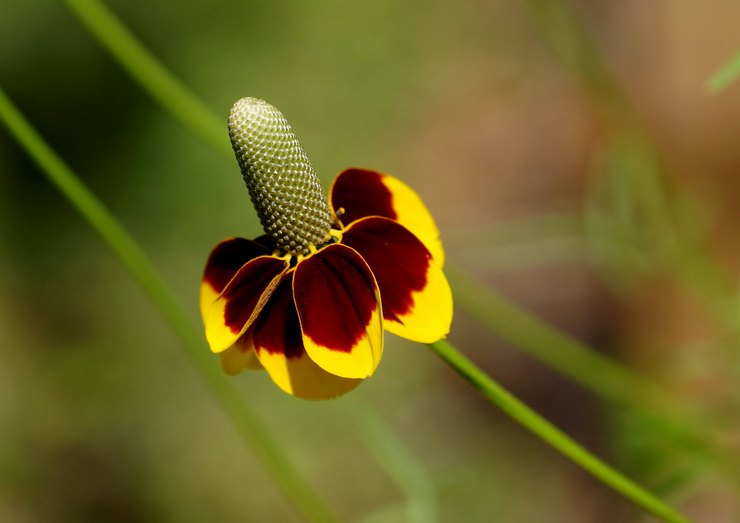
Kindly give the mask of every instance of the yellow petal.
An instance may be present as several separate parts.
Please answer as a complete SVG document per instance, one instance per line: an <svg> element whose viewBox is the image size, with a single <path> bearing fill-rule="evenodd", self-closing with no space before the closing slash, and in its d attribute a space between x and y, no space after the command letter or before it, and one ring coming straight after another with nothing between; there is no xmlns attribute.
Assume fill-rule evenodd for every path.
<svg viewBox="0 0 740 523"><path fill-rule="evenodd" d="M245 334L233 345L219 354L220 361L222 368L227 375L236 375L246 369L253 370L259 370L263 369L257 357L251 342L251 336Z"/></svg>

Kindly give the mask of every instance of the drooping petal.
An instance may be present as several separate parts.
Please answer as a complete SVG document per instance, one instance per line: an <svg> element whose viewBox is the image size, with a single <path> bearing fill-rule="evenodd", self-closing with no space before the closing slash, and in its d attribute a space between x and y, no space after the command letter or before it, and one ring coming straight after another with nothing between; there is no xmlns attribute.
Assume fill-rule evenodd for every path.
<svg viewBox="0 0 740 523"><path fill-rule="evenodd" d="M200 287L200 310L204 324L207 317L208 310L212 304L241 267L251 260L259 256L270 254L266 248L252 241L241 238L230 238L218 244L212 251L207 261Z"/></svg>
<svg viewBox="0 0 740 523"><path fill-rule="evenodd" d="M229 375L236 375L246 369L253 370L262 370L263 368L256 355L251 338L251 334L248 332L243 335L230 347L219 354L221 366L225 373Z"/></svg>
<svg viewBox="0 0 740 523"><path fill-rule="evenodd" d="M387 218L371 217L353 222L343 234L341 243L352 248L360 254L370 267L379 286L382 302L385 328L392 333L417 342L430 343L445 337L449 332L453 311L451 289L439 265L426 248L411 232L401 225Z"/></svg>
<svg viewBox="0 0 740 523"><path fill-rule="evenodd" d="M342 244L333 244L299 262L295 270L293 281L294 298L301 327L304 347L311 359L320 367L330 373L347 378L365 378L373 374L381 358L383 345L383 330L380 297L376 281L368 266L358 253Z"/></svg>
<svg viewBox="0 0 740 523"><path fill-rule="evenodd" d="M206 337L212 351L218 353L230 347L252 324L288 268L288 264L286 260L269 256L260 256L251 260L239 269L207 311L205 323Z"/></svg>
<svg viewBox="0 0 740 523"><path fill-rule="evenodd" d="M416 192L407 185L394 177L373 171L354 168L343 171L336 177L330 190L330 204L334 213L340 212L340 219L345 226L358 219L371 216L378 216L392 219L403 225L421 240L441 267L444 263L444 252L440 239L439 231L430 213Z"/></svg>
<svg viewBox="0 0 740 523"><path fill-rule="evenodd" d="M363 380L343 378L327 372L313 362L304 349L300 325L292 294L292 278L286 276L280 284L254 324L252 337L256 355L262 365L267 371L274 383L287 393L306 399L327 399L339 396L355 388Z"/></svg>

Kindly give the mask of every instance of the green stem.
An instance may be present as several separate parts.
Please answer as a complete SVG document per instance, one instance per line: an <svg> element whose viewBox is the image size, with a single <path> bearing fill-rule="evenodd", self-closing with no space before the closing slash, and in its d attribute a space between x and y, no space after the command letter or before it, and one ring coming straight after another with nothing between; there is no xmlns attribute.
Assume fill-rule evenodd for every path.
<svg viewBox="0 0 740 523"><path fill-rule="evenodd" d="M640 196L652 195L652 201L646 203L650 213L648 223L653 223L666 244L662 248L673 275L687 288L693 291L730 337L736 336L740 327L737 318L737 298L734 292L734 278L711 254L705 247L703 238L692 237L691 230L696 228L697 217L683 202L687 197L667 174L664 160L646 128L639 113L624 92L599 49L568 3L561 0L527 0L530 11L543 37L550 45L558 58L580 82L583 92L590 98L594 112L601 118L607 131L615 142L631 148L632 169L639 172ZM720 89L740 73L740 54L712 78L714 87Z"/></svg>
<svg viewBox="0 0 740 523"><path fill-rule="evenodd" d="M711 76L706 85L707 90L712 94L715 94L722 90L740 77L740 53L738 53L726 64Z"/></svg>
<svg viewBox="0 0 740 523"><path fill-rule="evenodd" d="M455 267L450 265L445 268L457 302L478 321L503 339L517 346L548 366L605 399L623 404L654 404L663 403L663 394L657 387L643 380L622 365L603 356L586 346L542 322Z"/></svg>
<svg viewBox="0 0 740 523"><path fill-rule="evenodd" d="M434 484L429 478L423 466L377 413L368 406L353 404L347 414L353 418L359 429L359 434L366 446L378 463L394 481L405 495L407 500L406 520L410 523L433 523L437 521L435 493Z"/></svg>
<svg viewBox="0 0 740 523"><path fill-rule="evenodd" d="M225 120L217 117L189 90L181 83L164 67L156 59L105 6L96 0L66 0L67 5L78 17L103 46L107 49L144 89L184 125L217 149L229 155L231 151L226 131Z"/></svg>
<svg viewBox="0 0 740 523"><path fill-rule="evenodd" d="M666 522L673 523L689 523L688 519L683 516L649 492L599 459L569 437L510 393L474 364L449 343L444 340L428 345L439 357L479 391L485 397L518 423L607 486L620 494L642 509Z"/></svg>
<svg viewBox="0 0 740 523"><path fill-rule="evenodd" d="M331 510L293 466L233 384L224 377L216 361L205 346L201 331L191 321L144 252L125 229L79 179L75 174L45 142L0 88L0 119L21 146L49 179L108 245L159 309L183 343L191 360L200 372L207 384L242 436L252 448L287 497L309 522L330 522L337 521Z"/></svg>
<svg viewBox="0 0 740 523"><path fill-rule="evenodd" d="M701 431L707 424L694 415L687 421L686 410L662 390L618 362L600 354L594 349L566 335L523 310L462 271L448 263L446 270L457 304L489 330L512 345L534 357L538 361L606 400L636 410L649 417L674 446L722 471L736 482L740 483L740 461L730 452L726 452Z"/></svg>

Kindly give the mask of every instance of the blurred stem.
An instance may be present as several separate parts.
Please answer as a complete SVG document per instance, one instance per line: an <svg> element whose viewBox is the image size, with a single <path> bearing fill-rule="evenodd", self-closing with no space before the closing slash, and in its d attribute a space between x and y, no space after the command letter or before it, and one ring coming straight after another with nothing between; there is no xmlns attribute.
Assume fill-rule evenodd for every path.
<svg viewBox="0 0 740 523"><path fill-rule="evenodd" d="M455 267L450 265L446 269L457 302L478 321L506 341L515 345L551 368L607 400L622 404L645 404L652 405L663 404L667 401L660 390L651 383L645 381L622 365L599 354L592 349L542 322Z"/></svg>
<svg viewBox="0 0 740 523"><path fill-rule="evenodd" d="M11 134L53 184L103 239L162 313L187 350L188 355L235 426L287 497L308 522L332 522L337 520L331 510L300 475L278 446L269 432L230 381L225 378L216 360L204 344L202 333L191 321L144 252L126 230L87 188L76 175L45 142L0 88L0 119L7 127Z"/></svg>
<svg viewBox="0 0 740 523"><path fill-rule="evenodd" d="M685 203L690 200L666 174L663 160L657 148L649 136L637 110L625 94L595 43L570 6L561 0L528 0L528 5L540 31L559 59L580 82L584 93L591 99L593 110L601 119L614 142L630 150L631 168L638 173L636 190L640 190L642 196L650 199L646 204L651 211L650 218L663 237L662 254L677 280L696 295L728 336L737 336L740 332L740 323L737 315L738 301L733 290L735 281L710 253L704 239L693 236L697 220L692 208ZM740 72L740 55L722 71L721 80ZM733 347L737 354L739 348L736 342Z"/></svg>
<svg viewBox="0 0 740 523"><path fill-rule="evenodd" d="M95 0L65 0L68 6L93 35L119 62L144 89L184 125L217 149L225 153L231 153L226 131L225 118L218 118L188 89L181 83L164 67L156 59L103 4Z"/></svg>
<svg viewBox="0 0 740 523"><path fill-rule="evenodd" d="M581 23L577 19L570 8L560 0L527 0L527 4L544 38L564 65L578 78L585 87L585 92L595 100L593 106L597 113L612 126L616 123L634 128L638 127L633 120L635 113L627 99L623 96L613 75L603 60L600 52Z"/></svg>
<svg viewBox="0 0 740 523"><path fill-rule="evenodd" d="M646 490L609 466L569 437L510 393L474 364L449 343L444 340L428 345L443 361L451 367L492 403L518 423L557 451L607 486L647 512L666 522L675 523L689 523L687 519Z"/></svg>
<svg viewBox="0 0 740 523"><path fill-rule="evenodd" d="M374 410L364 405L353 404L347 414L353 418L358 427L358 433L378 463L395 482L404 493L407 499L406 510L406 520L410 523L434 523L437 519L435 507L435 493L434 486L423 467L409 449L377 414Z"/></svg>
<svg viewBox="0 0 740 523"><path fill-rule="evenodd" d="M701 430L712 424L694 415L688 417L685 409L658 387L619 363L600 354L594 349L566 335L523 310L508 300L491 290L484 284L451 265L447 265L446 270L457 303L484 326L507 342L530 355L545 365L584 387L602 398L622 406L637 410L651 419L668 441L694 457L709 463L740 484L740 463L733 453L718 449L715 443L708 439Z"/></svg>
<svg viewBox="0 0 740 523"><path fill-rule="evenodd" d="M706 87L707 91L713 94L718 93L740 77L740 53L738 53L726 64L713 74L707 82Z"/></svg>

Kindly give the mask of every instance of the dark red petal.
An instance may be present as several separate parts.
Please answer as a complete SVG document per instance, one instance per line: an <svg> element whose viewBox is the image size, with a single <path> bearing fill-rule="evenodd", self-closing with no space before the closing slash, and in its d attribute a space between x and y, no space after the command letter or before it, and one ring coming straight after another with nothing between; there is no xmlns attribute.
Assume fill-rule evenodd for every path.
<svg viewBox="0 0 740 523"><path fill-rule="evenodd" d="M273 239L269 234L263 234L254 239L253 241L263 247L272 254L277 248Z"/></svg>
<svg viewBox="0 0 740 523"><path fill-rule="evenodd" d="M295 271L294 284L296 304L300 314L303 333L316 343L331 350L348 352L365 334L365 330L376 307L375 284L373 277L363 260L354 252L341 245L332 245L300 262Z"/></svg>
<svg viewBox="0 0 740 523"><path fill-rule="evenodd" d="M284 272L288 269L287 261L271 256L261 256L251 260L240 269L209 308L205 316L206 336L213 352L219 352L231 346L242 333L252 324L272 293L278 285Z"/></svg>
<svg viewBox="0 0 740 523"><path fill-rule="evenodd" d="M299 320L293 298L292 277L288 276L282 281L256 321L253 328L253 340L257 358L276 385L289 394L306 399L327 399L341 395L355 388L362 380L343 378L330 373L318 366L309 356L304 348Z"/></svg>
<svg viewBox="0 0 740 523"><path fill-rule="evenodd" d="M426 275L431 262L431 255L424 245L410 232L404 227L388 219L371 217L353 223L343 234L342 243L356 250L369 265L377 281L381 293L384 318L396 320L409 312L413 304L413 293L425 288L427 280Z"/></svg>
<svg viewBox="0 0 740 523"><path fill-rule="evenodd" d="M200 287L200 308L202 319L205 324L211 306L228 283L240 268L249 261L259 256L270 254L268 250L255 242L240 238L232 238L219 243L212 251L206 264Z"/></svg>
<svg viewBox="0 0 740 523"><path fill-rule="evenodd" d="M346 225L358 219L368 216L380 216L396 220L397 214L393 207L393 200L391 192L382 181L382 176L379 172L355 168L344 170L338 175L331 187L330 198L332 209L336 212L343 208L343 214L338 218Z"/></svg>
<svg viewBox="0 0 740 523"><path fill-rule="evenodd" d="M383 326L379 292L374 277L362 257L350 248L340 244L333 244L299 262L296 267L293 282L294 299L302 329L304 349L312 361L326 372L342 378L365 378L373 374L382 356L383 344Z"/></svg>
<svg viewBox="0 0 740 523"><path fill-rule="evenodd" d="M224 323L231 328L232 332L240 332L242 328L259 304L263 294L269 287L274 278L286 269L285 261L271 257L265 256L253 260L241 270L237 274L224 291L221 297L226 301L224 313Z"/></svg>
<svg viewBox="0 0 740 523"><path fill-rule="evenodd" d="M300 357L304 352L301 330L297 312L293 300L292 277L286 277L281 282L264 308L255 323L253 336L254 344L258 351L264 350L272 354L281 353L288 358Z"/></svg>
<svg viewBox="0 0 740 523"><path fill-rule="evenodd" d="M203 282L208 284L218 295L240 268L250 260L262 255L271 254L268 250L255 242L241 238L231 238L220 243L214 248L208 259L204 273Z"/></svg>
<svg viewBox="0 0 740 523"><path fill-rule="evenodd" d="M439 265L422 242L403 226L387 218L371 217L355 221L343 232L342 243L356 250L369 265L376 279L382 298L383 313L387 330L405 338L424 343L431 343L446 336L449 331L453 313L452 294L448 283Z"/></svg>
<svg viewBox="0 0 740 523"><path fill-rule="evenodd" d="M347 169L335 179L330 192L330 204L333 212L338 213L340 220L345 227L357 220L365 217L376 216L388 218L400 223L418 238L427 248L441 268L444 263L444 252L440 239L440 234L435 222L429 211L417 193L410 187L398 179L389 175L361 169Z"/></svg>

